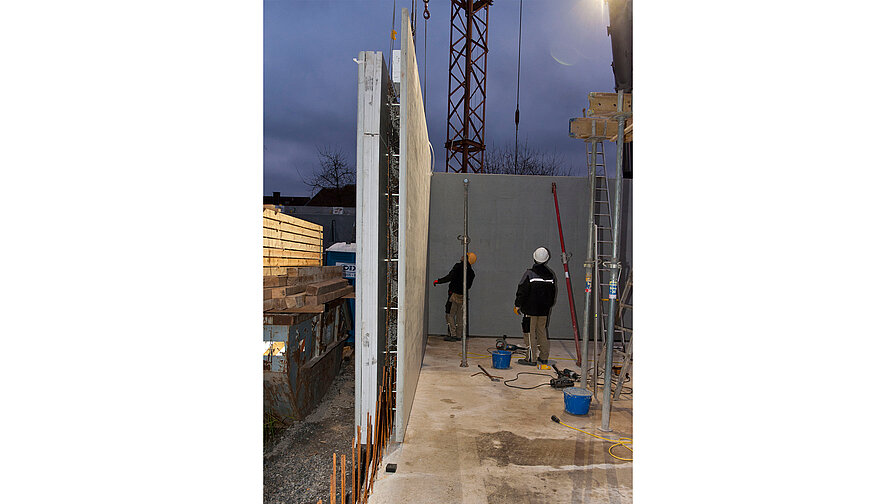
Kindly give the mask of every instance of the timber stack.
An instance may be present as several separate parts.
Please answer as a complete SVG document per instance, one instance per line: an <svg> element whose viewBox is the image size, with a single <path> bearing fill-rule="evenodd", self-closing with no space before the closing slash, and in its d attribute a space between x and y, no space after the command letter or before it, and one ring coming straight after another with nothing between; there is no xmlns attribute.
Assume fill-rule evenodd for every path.
<svg viewBox="0 0 896 504"><path fill-rule="evenodd" d="M323 313L325 304L352 294L353 290L348 281L342 279L342 266L323 266L323 231L322 226L287 215L270 208L264 208L263 213L264 261L264 311L283 313Z"/></svg>
<svg viewBox="0 0 896 504"><path fill-rule="evenodd" d="M322 312L326 303L348 296L353 293L353 288L348 281L342 278L343 272L342 266L305 266L294 268L288 268L291 274L264 277L264 312L293 313L309 313Z"/></svg>

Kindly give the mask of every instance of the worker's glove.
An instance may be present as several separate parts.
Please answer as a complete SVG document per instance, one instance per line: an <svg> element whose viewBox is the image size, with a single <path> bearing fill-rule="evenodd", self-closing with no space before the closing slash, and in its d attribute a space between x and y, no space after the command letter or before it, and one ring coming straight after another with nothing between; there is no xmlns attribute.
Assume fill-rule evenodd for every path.
<svg viewBox="0 0 896 504"><path fill-rule="evenodd" d="M513 310L516 315L520 315L521 314L518 307L514 306Z"/></svg>
<svg viewBox="0 0 896 504"><path fill-rule="evenodd" d="M433 282L433 286L436 286L438 284L438 280L434 280Z"/></svg>

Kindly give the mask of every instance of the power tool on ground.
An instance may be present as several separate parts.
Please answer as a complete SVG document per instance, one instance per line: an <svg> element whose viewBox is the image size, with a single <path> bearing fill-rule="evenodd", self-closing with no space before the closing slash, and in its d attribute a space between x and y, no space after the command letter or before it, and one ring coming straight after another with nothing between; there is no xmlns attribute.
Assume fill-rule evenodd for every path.
<svg viewBox="0 0 896 504"><path fill-rule="evenodd" d="M495 345L496 349L501 350L505 350L513 352L517 350L526 350L526 347L521 346L509 343L506 340L507 336L503 335L501 339L497 339Z"/></svg>
<svg viewBox="0 0 896 504"><path fill-rule="evenodd" d="M557 378L552 378L549 385L553 388L563 388L573 386L575 385L575 381L579 379L579 374L569 369L565 369L561 371L553 364L553 368L557 374Z"/></svg>

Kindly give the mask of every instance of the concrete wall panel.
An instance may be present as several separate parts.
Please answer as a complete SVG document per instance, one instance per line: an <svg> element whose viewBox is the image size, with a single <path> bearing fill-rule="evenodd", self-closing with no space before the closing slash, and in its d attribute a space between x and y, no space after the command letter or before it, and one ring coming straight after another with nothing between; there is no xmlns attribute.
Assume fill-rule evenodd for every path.
<svg viewBox="0 0 896 504"><path fill-rule="evenodd" d="M470 178L468 207L469 219L470 251L477 253L476 278L470 292L470 336L521 336L520 318L512 310L517 285L524 271L533 264L532 253L538 246L545 246L552 252L548 265L558 277L558 296L550 318L549 333L550 338L573 338L551 184L556 181L566 248L572 256L569 261L577 319L581 331L584 296L584 261L586 256L589 186L587 177L555 177L441 173L432 174L429 282L447 274L453 264L462 258L462 243L456 238L463 233L463 178ZM448 334L443 313L448 289L444 286L433 287L434 292L427 313L432 334ZM627 266L631 264L631 245L624 248ZM631 243L630 227L625 227L626 239Z"/></svg>
<svg viewBox="0 0 896 504"><path fill-rule="evenodd" d="M395 439L399 442L403 439L411 409L422 362L427 329L425 308L430 191L430 180L432 172L429 140L413 41L411 34L407 9L402 9L400 95L399 217L399 295L397 383Z"/></svg>
<svg viewBox="0 0 896 504"><path fill-rule="evenodd" d="M374 416L378 385L382 375L382 360L377 357L386 346L385 314L383 309L385 296L385 265L386 247L384 233L386 226L386 200L383 188L386 184L387 150L381 143L380 132L385 131L389 123L387 88L389 81L382 53L367 51L359 54L358 106L356 211L357 245L356 263L357 267L356 290L355 422L362 427L362 439L366 436L367 415Z"/></svg>

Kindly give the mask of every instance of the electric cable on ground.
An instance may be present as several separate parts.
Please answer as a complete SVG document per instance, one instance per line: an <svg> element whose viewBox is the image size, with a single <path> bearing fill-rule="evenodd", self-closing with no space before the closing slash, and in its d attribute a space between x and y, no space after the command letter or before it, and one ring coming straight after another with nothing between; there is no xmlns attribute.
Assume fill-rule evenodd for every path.
<svg viewBox="0 0 896 504"><path fill-rule="evenodd" d="M543 373L527 372L519 372L515 378L510 380L506 380L502 383L508 387L513 388L525 390L529 390L537 388L544 386L550 385L550 382L543 383L532 387L524 387L513 385L509 385L508 383L519 379L520 375L525 374L544 376L546 376L552 379L552 375L547 374Z"/></svg>
<svg viewBox="0 0 896 504"><path fill-rule="evenodd" d="M601 440L613 443L608 449L608 453L615 458L622 461L633 461L633 458L623 458L616 455L612 452L612 449L617 446L622 446L629 450L633 455L633 450L631 446L633 442L632 438L622 437L618 439L608 439L569 425L559 420L559 419L556 415L552 415L551 420L572 429L583 433Z"/></svg>

